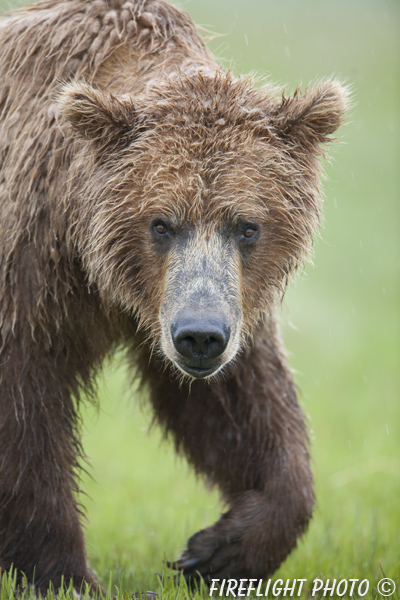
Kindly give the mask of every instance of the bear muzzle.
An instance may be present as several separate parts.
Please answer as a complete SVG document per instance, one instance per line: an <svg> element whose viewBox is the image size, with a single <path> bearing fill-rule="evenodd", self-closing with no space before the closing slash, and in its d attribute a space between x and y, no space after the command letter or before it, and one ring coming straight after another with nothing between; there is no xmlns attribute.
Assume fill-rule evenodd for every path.
<svg viewBox="0 0 400 600"><path fill-rule="evenodd" d="M221 364L220 358L226 349L231 335L231 326L225 314L221 312L210 312L206 314L200 314L196 311L185 310L177 314L171 324L171 336L175 349L179 355L178 363L181 369L194 378L203 378L211 375L220 368Z"/></svg>

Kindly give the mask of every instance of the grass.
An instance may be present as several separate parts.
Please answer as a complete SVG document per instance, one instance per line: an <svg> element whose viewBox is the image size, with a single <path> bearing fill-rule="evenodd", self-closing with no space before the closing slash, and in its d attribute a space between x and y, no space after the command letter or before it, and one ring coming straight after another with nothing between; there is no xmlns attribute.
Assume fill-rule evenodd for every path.
<svg viewBox="0 0 400 600"><path fill-rule="evenodd" d="M183 6L199 24L227 35L209 42L214 52L237 72L256 71L292 88L335 72L352 84L356 104L348 124L338 133L344 143L333 148L334 163L327 166L325 217L322 239L316 245L315 268L308 267L289 290L282 313L284 336L302 393L301 402L309 417L318 506L308 532L274 578L306 578L309 585L314 577L370 579L368 598L380 597L373 589L383 572L400 586L400 537L399 266L399 104L399 2L387 0L246 0L192 0ZM178 557L189 535L217 519L221 509L217 495L197 481L169 445L162 444L157 430L148 436L149 413L140 411L137 393L123 390L123 368L110 365L99 382L100 415L87 406L84 417L84 443L94 479L85 476L88 554L102 584L122 598L124 590L161 589L154 573L163 571L164 560ZM178 588L167 580L163 598L187 598L185 586ZM11 578L2 587L0 600L13 598Z"/></svg>

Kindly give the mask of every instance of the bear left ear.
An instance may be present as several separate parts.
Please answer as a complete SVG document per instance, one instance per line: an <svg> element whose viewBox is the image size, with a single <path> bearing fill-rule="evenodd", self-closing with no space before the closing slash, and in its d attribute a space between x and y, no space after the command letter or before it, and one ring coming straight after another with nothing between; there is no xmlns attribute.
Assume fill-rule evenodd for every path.
<svg viewBox="0 0 400 600"><path fill-rule="evenodd" d="M62 114L69 122L77 133L85 139L97 142L100 146L105 146L111 142L115 143L125 140L135 127L136 115L135 107L130 99L120 99L106 92L94 88L86 83L74 81L64 85L58 97L58 104Z"/></svg>
<svg viewBox="0 0 400 600"><path fill-rule="evenodd" d="M283 96L281 102L272 118L271 123L279 137L298 141L304 146L316 152L321 152L320 145L332 140L331 135L344 121L344 116L350 107L349 96L349 90L337 80L329 80L314 86L302 93L297 90L292 98Z"/></svg>

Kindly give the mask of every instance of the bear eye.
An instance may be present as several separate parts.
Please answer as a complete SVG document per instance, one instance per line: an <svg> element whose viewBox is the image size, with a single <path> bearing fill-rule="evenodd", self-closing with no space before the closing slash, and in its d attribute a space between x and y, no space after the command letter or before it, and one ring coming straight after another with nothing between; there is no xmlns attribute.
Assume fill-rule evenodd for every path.
<svg viewBox="0 0 400 600"><path fill-rule="evenodd" d="M255 229L252 227L248 227L244 232L243 234L246 239L250 239L254 237L256 233L256 229Z"/></svg>
<svg viewBox="0 0 400 600"><path fill-rule="evenodd" d="M241 228L241 239L244 241L254 241L256 238L258 233L258 229L256 225L247 223Z"/></svg>
<svg viewBox="0 0 400 600"><path fill-rule="evenodd" d="M168 233L168 229L166 225L162 222L158 221L153 226L154 231L160 236L163 236L167 234Z"/></svg>

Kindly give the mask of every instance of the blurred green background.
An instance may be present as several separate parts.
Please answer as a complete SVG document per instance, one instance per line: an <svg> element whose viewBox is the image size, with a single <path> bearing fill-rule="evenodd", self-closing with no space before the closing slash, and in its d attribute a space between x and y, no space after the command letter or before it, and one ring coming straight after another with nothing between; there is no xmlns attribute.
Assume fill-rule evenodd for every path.
<svg viewBox="0 0 400 600"><path fill-rule="evenodd" d="M314 518L306 536L278 573L282 578L369 578L372 586L381 577L381 569L400 584L400 505L399 246L400 4L398 0L194 0L179 3L200 26L223 35L208 42L214 53L237 73L255 72L293 91L298 84L335 74L352 85L355 105L347 123L338 133L339 142L331 148L332 163L326 166L324 226L315 248L314 267L308 266L290 287L281 313L284 336L301 394L301 403L309 417L317 498ZM202 482L196 482L183 460L176 458L170 444L161 444L158 432L147 433L151 417L146 409L146 400L124 383L123 366L108 365L99 383L100 414L90 407L85 408L84 441L92 477L83 477L88 516L87 535L90 560L105 585L112 569L112 582L127 589L156 588L153 572L163 570L163 560L177 558L190 534L216 520L221 510L216 492L207 491ZM0 1L2 9L17 4Z"/></svg>

